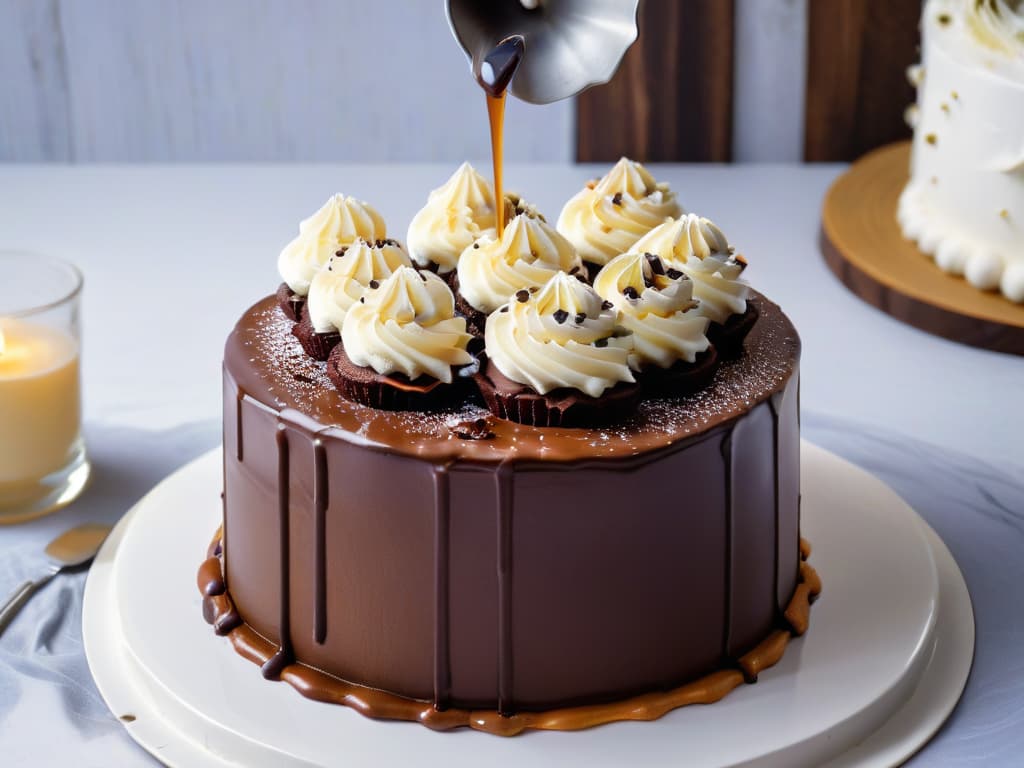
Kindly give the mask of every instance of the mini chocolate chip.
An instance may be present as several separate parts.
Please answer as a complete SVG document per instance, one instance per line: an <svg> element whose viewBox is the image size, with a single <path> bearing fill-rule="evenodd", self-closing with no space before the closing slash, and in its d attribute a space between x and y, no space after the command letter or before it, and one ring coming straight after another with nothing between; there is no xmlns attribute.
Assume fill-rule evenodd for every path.
<svg viewBox="0 0 1024 768"><path fill-rule="evenodd" d="M365 303L365 297L360 297L360 303L366 304Z"/></svg>
<svg viewBox="0 0 1024 768"><path fill-rule="evenodd" d="M528 290L532 294L534 294L538 292L539 288L536 286L530 286Z"/></svg>
<svg viewBox="0 0 1024 768"><path fill-rule="evenodd" d="M336 256L340 257L344 255L347 249L347 246L342 248L335 252L335 256Z"/></svg>
<svg viewBox="0 0 1024 768"><path fill-rule="evenodd" d="M528 290L524 289L520 289L515 295L516 299L521 303L525 303L529 300L530 294Z"/></svg>
<svg viewBox="0 0 1024 768"><path fill-rule="evenodd" d="M586 314L581 312L576 315L574 319L575 324L579 325L583 323L586 319Z"/></svg>
<svg viewBox="0 0 1024 768"><path fill-rule="evenodd" d="M645 258L650 266L654 274L659 275L665 275L665 268L660 258L656 255L648 252L644 254Z"/></svg>
<svg viewBox="0 0 1024 768"><path fill-rule="evenodd" d="M370 289L378 289L380 285L380 283L375 279L374 279L370 281L369 286Z"/></svg>
<svg viewBox="0 0 1024 768"><path fill-rule="evenodd" d="M562 324L567 320L569 313L563 309L559 309L553 313L553 317L557 323Z"/></svg>
<svg viewBox="0 0 1024 768"><path fill-rule="evenodd" d="M621 291L625 296L630 299L639 299L639 294L633 286L627 286Z"/></svg>
<svg viewBox="0 0 1024 768"><path fill-rule="evenodd" d="M499 311L502 313L506 313L510 310L509 309L508 305L506 305L501 307Z"/></svg>
<svg viewBox="0 0 1024 768"><path fill-rule="evenodd" d="M622 192L616 192L612 199L612 203L617 206L622 206Z"/></svg>
<svg viewBox="0 0 1024 768"><path fill-rule="evenodd" d="M610 309L614 306L612 302L610 301L604 300L606 301L603 301L601 306L602 310L606 310Z"/></svg>
<svg viewBox="0 0 1024 768"><path fill-rule="evenodd" d="M607 347L608 343L608 338L597 339L594 343L594 347L603 348Z"/></svg>
<svg viewBox="0 0 1024 768"><path fill-rule="evenodd" d="M666 271L666 276L672 280L676 280L683 276L682 272L674 268L671 268Z"/></svg>
<svg viewBox="0 0 1024 768"><path fill-rule="evenodd" d="M479 249L480 247L481 246L477 243L473 243L473 248L475 249Z"/></svg>

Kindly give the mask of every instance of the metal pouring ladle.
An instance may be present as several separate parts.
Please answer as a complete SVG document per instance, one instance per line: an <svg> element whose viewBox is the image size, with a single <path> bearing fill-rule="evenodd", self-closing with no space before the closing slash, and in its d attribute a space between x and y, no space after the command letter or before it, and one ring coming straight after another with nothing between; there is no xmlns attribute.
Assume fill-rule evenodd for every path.
<svg viewBox="0 0 1024 768"><path fill-rule="evenodd" d="M482 58L502 40L512 35L521 35L525 40L525 53L510 87L511 94L524 101L537 104L548 103L570 97L590 86L606 82L613 76L629 46L636 40L638 33L636 19L639 0L446 0L446 13L453 35L468 57L474 74L478 73Z"/></svg>

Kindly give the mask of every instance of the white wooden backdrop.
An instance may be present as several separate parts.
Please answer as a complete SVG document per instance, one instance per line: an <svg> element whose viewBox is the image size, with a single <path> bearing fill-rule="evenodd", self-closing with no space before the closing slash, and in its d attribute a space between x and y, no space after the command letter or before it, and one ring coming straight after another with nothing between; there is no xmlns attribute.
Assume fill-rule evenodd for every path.
<svg viewBox="0 0 1024 768"><path fill-rule="evenodd" d="M489 145L481 92L471 80L464 57L452 39L444 17L442 0L0 0L0 161L127 162L230 161L484 161ZM737 160L799 160L802 148L806 0L737 0L735 117L734 154ZM508 108L507 157L514 161L568 161L574 156L574 109L570 101L538 108L515 101Z"/></svg>

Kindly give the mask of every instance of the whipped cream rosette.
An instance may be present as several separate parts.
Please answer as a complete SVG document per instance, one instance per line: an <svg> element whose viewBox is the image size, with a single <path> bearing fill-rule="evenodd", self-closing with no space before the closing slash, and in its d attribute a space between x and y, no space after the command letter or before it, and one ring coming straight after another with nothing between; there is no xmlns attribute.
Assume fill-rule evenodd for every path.
<svg viewBox="0 0 1024 768"><path fill-rule="evenodd" d="M637 240L668 218L679 216L683 210L667 184L657 182L643 165L622 157L604 177L589 184L566 203L558 219L557 228L575 247L582 258L590 264L600 267L617 255L630 251Z"/></svg>
<svg viewBox="0 0 1024 768"><path fill-rule="evenodd" d="M460 308L479 329L488 315L508 301L508 297L520 289L540 287L558 272L577 273L582 271L582 262L571 243L550 226L535 208L518 200L513 215L498 239L486 235L469 246L460 257L458 265L458 290L462 300Z"/></svg>
<svg viewBox="0 0 1024 768"><path fill-rule="evenodd" d="M335 194L314 214L300 223L298 236L286 245L279 255L278 264L279 273L290 292L302 298L307 295L313 277L339 249L349 245L358 238L372 242L386 237L386 225L379 213L367 203L341 194Z"/></svg>
<svg viewBox="0 0 1024 768"><path fill-rule="evenodd" d="M620 314L619 323L633 334L633 352L631 364L637 370L651 365L667 368L681 361L691 363L710 346L706 333L710 320L696 311L700 304L692 298L693 283L684 273L666 265L660 257L649 253L631 253L617 256L603 268L595 280L594 288L603 298L611 302Z"/></svg>
<svg viewBox="0 0 1024 768"><path fill-rule="evenodd" d="M466 332L465 319L454 315L454 296L442 279L432 273L419 271L409 266L400 266L392 275L368 290L347 312L342 327L342 343L335 347L328 362L328 374L344 396L370 406L395 410L410 409L428 409L446 402L458 387L451 386L455 380L452 368L474 362L466 347L472 336Z"/></svg>
<svg viewBox="0 0 1024 768"><path fill-rule="evenodd" d="M307 299L308 315L313 328L317 333L340 332L347 312L375 282L383 281L394 273L401 266L413 266L410 257L398 242L393 240L378 240L370 243L360 238L349 246L339 250L312 279Z"/></svg>
<svg viewBox="0 0 1024 768"><path fill-rule="evenodd" d="M667 266L679 270L693 281L693 296L699 303L698 311L710 319L709 337L720 351L738 351L743 339L756 319L756 310L746 302L751 289L741 276L747 265L744 258L736 254L722 231L710 220L694 214L687 214L658 226L635 244L633 250L642 253L651 253L661 258Z"/></svg>
<svg viewBox="0 0 1024 768"><path fill-rule="evenodd" d="M634 408L639 391L629 364L633 340L617 325L617 311L581 279L559 271L538 290L519 289L509 302L489 316L485 334L487 360L477 379L487 404L496 415L523 423L541 426L572 425L621 416L623 411Z"/></svg>
<svg viewBox="0 0 1024 768"><path fill-rule="evenodd" d="M313 277L306 300L306 306L292 332L299 340L307 354L318 360L326 360L334 347L340 340L340 333L346 313L363 295L369 288L374 287L400 267L413 265L400 243L393 240L378 240L370 243L360 238L350 245L339 249Z"/></svg>
<svg viewBox="0 0 1024 768"><path fill-rule="evenodd" d="M487 180L467 162L459 167L444 185L432 191L425 206L415 215L409 227L407 241L410 256L418 266L430 269L443 276L455 270L460 255L475 241L486 234L494 235L496 212L493 188Z"/></svg>

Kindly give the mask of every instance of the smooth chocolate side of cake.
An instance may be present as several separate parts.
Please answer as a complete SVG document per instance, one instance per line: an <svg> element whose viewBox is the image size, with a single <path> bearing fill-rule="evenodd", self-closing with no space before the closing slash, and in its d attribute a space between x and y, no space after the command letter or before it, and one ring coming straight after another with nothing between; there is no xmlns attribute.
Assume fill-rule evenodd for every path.
<svg viewBox="0 0 1024 768"><path fill-rule="evenodd" d="M227 588L241 619L283 651L282 663L295 660L345 680L446 707L488 708L504 713L610 700L678 685L730 665L778 627L798 581L799 493L798 354L796 333L777 307L766 302L748 343L753 358L722 367L702 398L699 421L671 423L656 441L646 432L639 455L608 457L601 431L516 427L516 441L498 424L491 439L476 441L451 436L399 439L404 430L417 435L416 414L379 413L319 392L305 399L289 396L286 376L315 391L319 368L285 371L268 355L253 354L252 345L269 344L287 360L298 341L266 337L273 329L253 319L274 304L269 300L249 311L229 340L225 355L225 485L224 556ZM750 408L735 409L731 393L751 370L763 379ZM335 422L317 420L330 409L339 414ZM338 428L360 418L366 429ZM296 366L319 365L296 356Z"/></svg>

